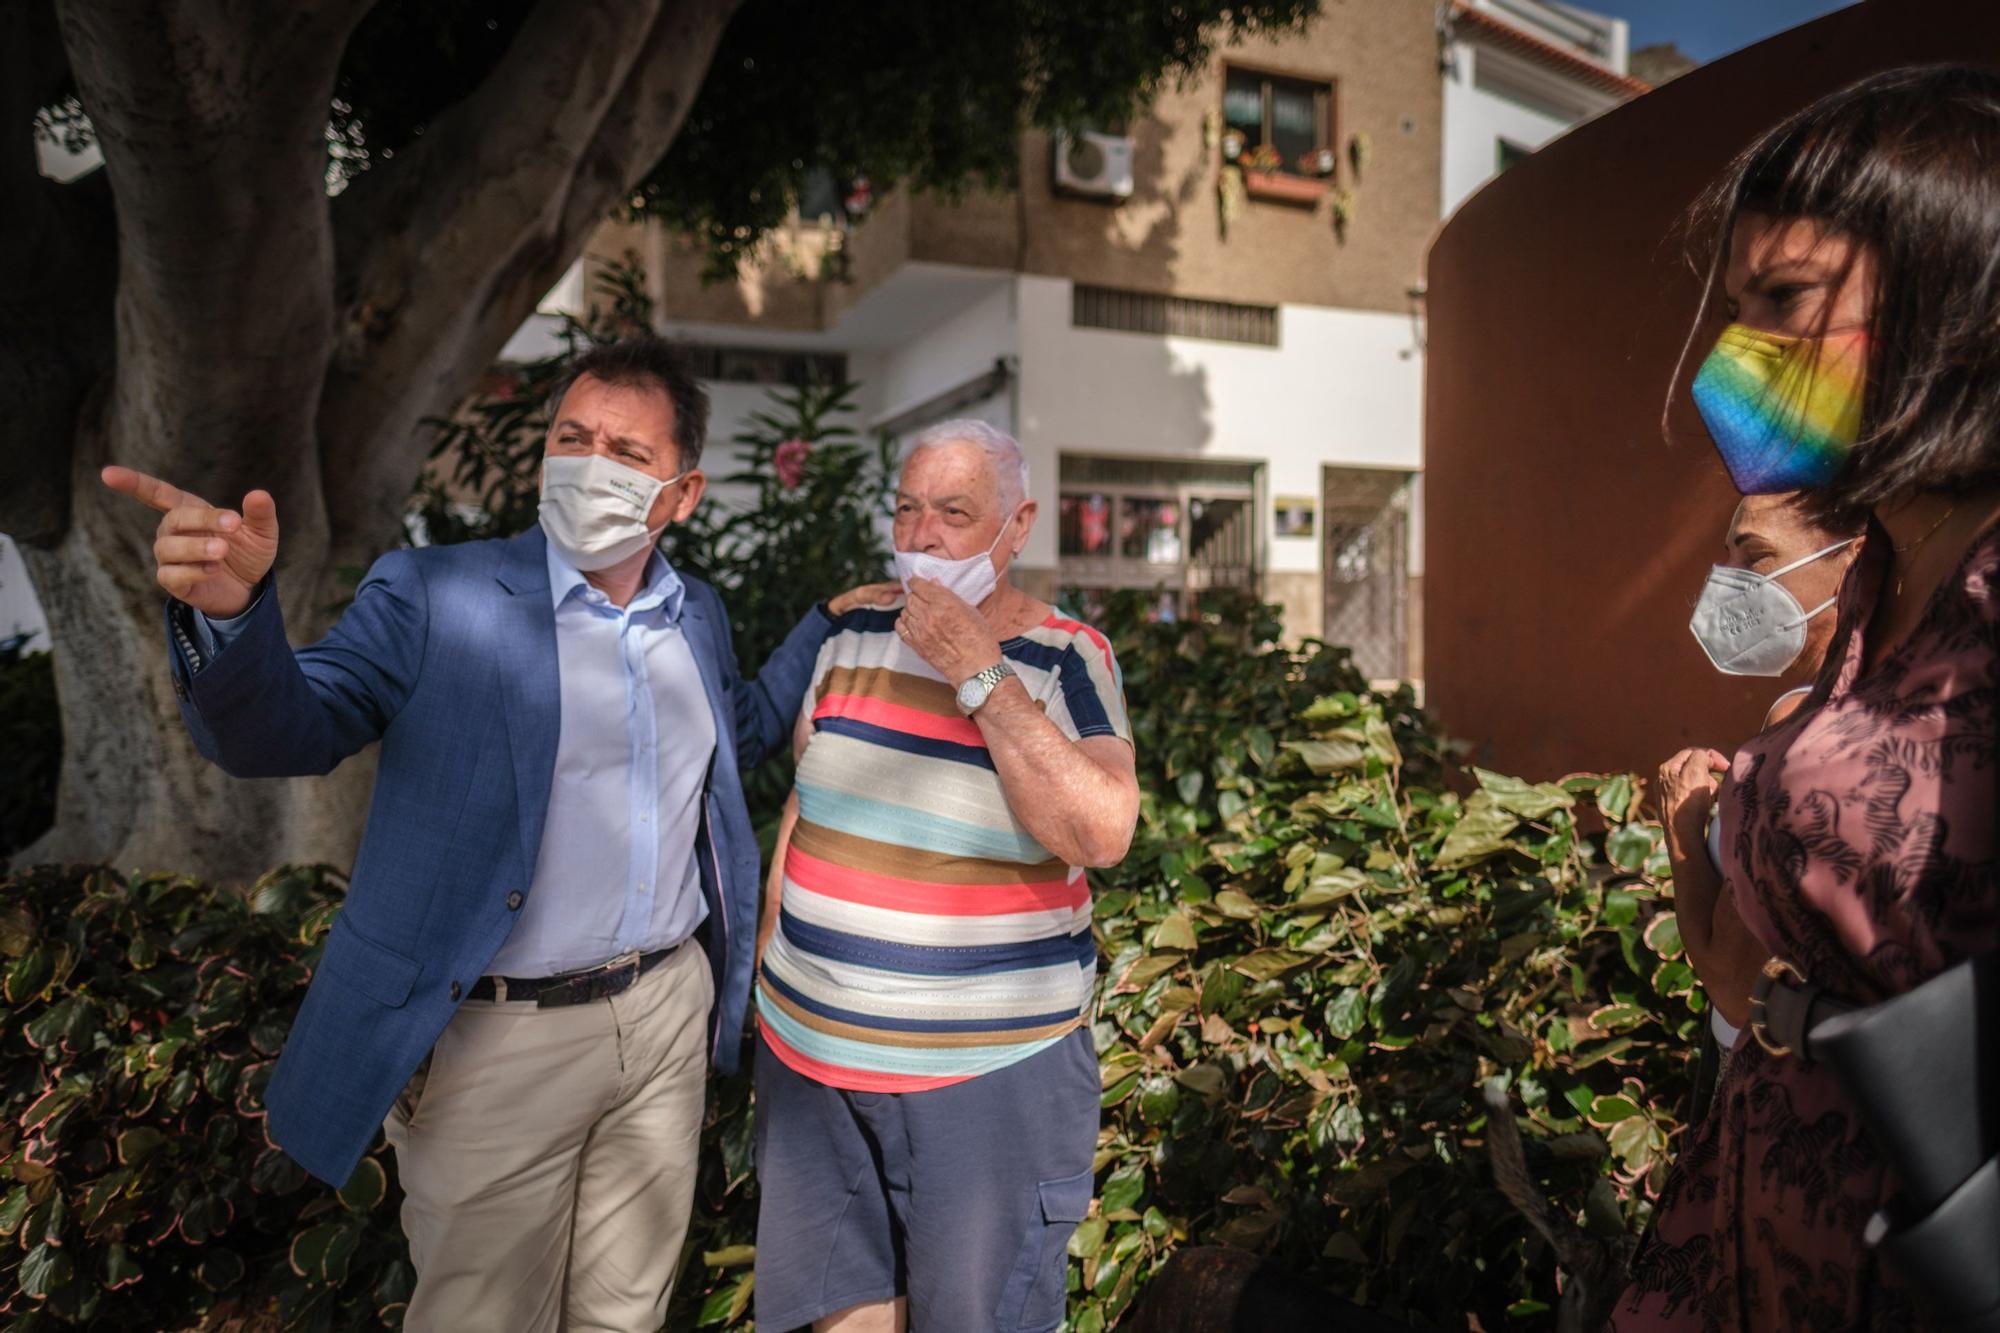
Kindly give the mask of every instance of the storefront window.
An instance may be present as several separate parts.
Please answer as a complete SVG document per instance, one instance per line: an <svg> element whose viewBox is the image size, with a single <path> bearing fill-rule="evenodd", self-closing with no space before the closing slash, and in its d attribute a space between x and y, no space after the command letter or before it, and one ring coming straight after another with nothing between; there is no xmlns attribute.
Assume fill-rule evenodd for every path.
<svg viewBox="0 0 2000 1333"><path fill-rule="evenodd" d="M1153 565L1176 565L1183 558L1179 527L1179 507L1174 501L1128 497L1123 499L1120 523L1120 556L1129 559L1139 559Z"/></svg>
<svg viewBox="0 0 2000 1333"><path fill-rule="evenodd" d="M1112 505L1110 497L1102 493L1064 493L1059 500L1059 552L1063 557L1108 556L1111 547Z"/></svg>

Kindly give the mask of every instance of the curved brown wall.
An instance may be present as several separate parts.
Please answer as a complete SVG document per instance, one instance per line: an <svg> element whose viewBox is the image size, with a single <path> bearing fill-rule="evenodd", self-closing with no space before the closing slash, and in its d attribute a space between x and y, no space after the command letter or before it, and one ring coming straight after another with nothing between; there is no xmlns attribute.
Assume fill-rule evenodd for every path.
<svg viewBox="0 0 2000 1333"><path fill-rule="evenodd" d="M1538 778L1579 770L1650 770L1679 746L1709 743L1727 751L1756 728L1775 690L1772 682L1725 678L1712 671L1685 625L1737 498L1683 392L1673 418L1674 445L1661 440L1659 410L1699 294L1673 230L1689 199L1761 128L1856 77L1899 65L1950 60L2000 64L2000 5L1950 0L1870 0L1693 72L1591 123L1517 165L1465 204L1435 240L1428 271L1425 641L1427 696L1448 730L1476 742L1479 761Z"/></svg>

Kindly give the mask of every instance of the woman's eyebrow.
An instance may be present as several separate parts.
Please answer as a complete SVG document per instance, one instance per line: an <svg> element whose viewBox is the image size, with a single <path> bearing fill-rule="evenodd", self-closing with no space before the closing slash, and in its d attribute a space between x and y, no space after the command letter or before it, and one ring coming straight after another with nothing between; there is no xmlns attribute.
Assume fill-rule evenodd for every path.
<svg viewBox="0 0 2000 1333"><path fill-rule="evenodd" d="M1761 287L1790 283L1823 281L1840 269L1844 262L1839 256L1822 253L1822 248L1817 246L1805 253L1774 257L1765 262L1753 265L1748 275L1748 284Z"/></svg>

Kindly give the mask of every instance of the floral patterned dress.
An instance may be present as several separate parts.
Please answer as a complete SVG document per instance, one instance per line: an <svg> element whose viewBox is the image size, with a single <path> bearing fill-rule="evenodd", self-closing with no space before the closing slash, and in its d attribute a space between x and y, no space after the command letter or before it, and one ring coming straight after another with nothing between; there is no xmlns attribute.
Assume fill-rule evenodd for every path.
<svg viewBox="0 0 2000 1333"><path fill-rule="evenodd" d="M1836 995L1865 1004L1900 994L1966 957L2000 949L2000 871L1996 871L1996 765L2000 752L2000 528L1988 528L1939 587L1905 641L1865 671L1863 635L1888 572L1890 541L1875 525L1840 595L1840 624L1828 669L1799 714L1746 743L1736 754L1720 811L1729 880L1746 925L1765 945ZM1707 1118L1689 1129L1612 1326L1618 1330L1886 1330L1918 1327L1920 1310L1860 1240L1864 1225L1894 1186L1829 1070L1770 1055L1745 1031Z"/></svg>

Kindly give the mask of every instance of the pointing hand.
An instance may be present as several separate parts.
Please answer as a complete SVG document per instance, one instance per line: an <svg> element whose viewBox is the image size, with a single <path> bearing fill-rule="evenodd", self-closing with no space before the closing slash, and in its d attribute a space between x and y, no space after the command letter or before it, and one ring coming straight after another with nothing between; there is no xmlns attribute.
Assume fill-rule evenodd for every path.
<svg viewBox="0 0 2000 1333"><path fill-rule="evenodd" d="M109 466L100 475L108 488L136 499L163 514L155 539L156 581L169 594L213 619L227 619L240 614L249 606L253 591L275 562L279 532L273 497L261 488L246 495L240 512L212 507L206 501L154 477L124 467Z"/></svg>

